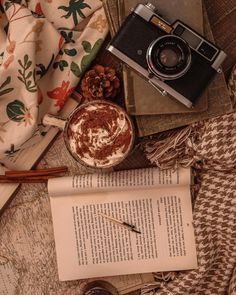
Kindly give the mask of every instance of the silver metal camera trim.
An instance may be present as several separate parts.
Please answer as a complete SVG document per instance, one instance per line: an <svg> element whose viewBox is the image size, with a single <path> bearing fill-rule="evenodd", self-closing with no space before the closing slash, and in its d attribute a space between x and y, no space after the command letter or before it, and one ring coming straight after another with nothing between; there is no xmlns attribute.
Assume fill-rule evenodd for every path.
<svg viewBox="0 0 236 295"><path fill-rule="evenodd" d="M155 14L155 9L152 9L147 6L148 5L138 4L136 8L132 11L141 17L145 20L149 22L152 16L155 15L161 20L165 23L169 25L172 25L166 21L166 20L161 17L156 13Z"/></svg>
<svg viewBox="0 0 236 295"><path fill-rule="evenodd" d="M148 48L147 51L146 57L147 63L152 73L156 75L161 79L168 80L173 80L181 77L185 74L186 74L190 67L192 61L191 52L188 45L186 41L185 41L181 38L175 35L169 35L169 34L160 37L152 42ZM189 54L187 64L184 70L183 70L179 73L175 75L167 75L163 74L157 70L154 64L153 64L151 56L153 48L155 45L159 40L167 38L172 37L179 39L185 43L189 50Z"/></svg>
<svg viewBox="0 0 236 295"><path fill-rule="evenodd" d="M227 56L225 52L221 50L219 54L212 65L211 64L212 68L213 68L219 73L223 72L222 71L221 68L220 68L222 64L226 58Z"/></svg>
<svg viewBox="0 0 236 295"><path fill-rule="evenodd" d="M199 45L200 46L204 40L204 42L205 42L217 50L217 52L214 56L210 61L214 61L211 65L211 67L215 69L218 73L220 71L220 67L227 55L220 49L216 47L205 39L200 35L192 30L188 27L184 25L185 24L180 21L176 21L172 24L168 23L166 20L161 17L156 13L155 14L155 9L152 9L146 5L140 4L138 4L136 8L132 11L141 17L145 20L149 22L152 16L155 15L164 22L168 24L173 27L173 31L177 26L179 24L180 24L197 36L202 40ZM206 60L210 60L209 59L198 51L190 46L193 50L197 51L197 53L204 57Z"/></svg>
<svg viewBox="0 0 236 295"><path fill-rule="evenodd" d="M201 40L198 46L195 48L189 45L192 49L202 56L207 60L214 63L211 64L211 67L215 69L217 71L219 71L221 65L227 56L224 51L223 51L215 46L214 44L210 43L207 39L203 38L200 34L197 33L180 21L176 21L171 25L173 26L173 30L179 25L180 25L189 31L200 39L202 39ZM208 58L200 52L198 50L202 44L203 42L208 44L208 45L212 47L217 51L214 56L210 59ZM175 36L177 35L172 34Z"/></svg>
<svg viewBox="0 0 236 295"><path fill-rule="evenodd" d="M158 90L163 89L163 91L165 91L170 95L183 104L187 107L189 108L193 107L193 106L192 102L178 92L156 77L149 78L149 72L142 67L124 54L113 46L109 45L107 49L121 60L141 74L148 79L148 80L150 84L154 84L160 89Z"/></svg>

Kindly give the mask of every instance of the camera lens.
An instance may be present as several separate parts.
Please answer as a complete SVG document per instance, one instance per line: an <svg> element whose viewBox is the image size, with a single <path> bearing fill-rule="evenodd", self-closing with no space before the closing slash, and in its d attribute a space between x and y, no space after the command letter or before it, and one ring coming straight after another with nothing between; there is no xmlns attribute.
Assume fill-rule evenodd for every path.
<svg viewBox="0 0 236 295"><path fill-rule="evenodd" d="M152 42L148 49L147 54L147 62L150 69L152 73L153 73L160 78L166 80L171 80L176 79L180 77L186 73L189 68L191 64L191 53L190 49L188 45L184 40L177 36L167 35L162 37L161 37L156 40Z"/></svg>
<svg viewBox="0 0 236 295"><path fill-rule="evenodd" d="M161 62L163 66L170 67L175 67L180 62L181 58L181 52L176 48L166 47L168 48L164 48L161 52L160 50L159 56L160 62Z"/></svg>

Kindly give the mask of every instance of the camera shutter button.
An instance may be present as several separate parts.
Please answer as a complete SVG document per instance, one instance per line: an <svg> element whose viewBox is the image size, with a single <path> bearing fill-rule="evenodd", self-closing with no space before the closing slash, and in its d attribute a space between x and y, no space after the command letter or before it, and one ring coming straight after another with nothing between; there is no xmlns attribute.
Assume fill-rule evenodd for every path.
<svg viewBox="0 0 236 295"><path fill-rule="evenodd" d="M156 7L151 3L149 1L145 6L150 9L150 10L155 11Z"/></svg>

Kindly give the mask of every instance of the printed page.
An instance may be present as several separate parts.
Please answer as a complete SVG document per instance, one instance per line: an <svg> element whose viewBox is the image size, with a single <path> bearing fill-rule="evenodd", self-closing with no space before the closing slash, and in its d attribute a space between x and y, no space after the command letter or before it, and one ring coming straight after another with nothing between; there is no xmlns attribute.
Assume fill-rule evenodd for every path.
<svg viewBox="0 0 236 295"><path fill-rule="evenodd" d="M162 170L158 168L147 168L143 169L126 170L115 172L95 174L86 174L60 178L50 179L48 183L48 189L51 196L62 196L66 194L76 195L82 193L89 193L101 191L118 191L122 190L147 188L156 187L170 187L184 185L190 185L191 179L190 168L181 168Z"/></svg>
<svg viewBox="0 0 236 295"><path fill-rule="evenodd" d="M54 229L59 276L61 281L89 278L130 274L193 269L197 267L196 253L192 220L192 212L190 191L189 187L170 188L108 192L102 192L94 194L83 194L77 197L70 195L50 198ZM133 232L126 227L111 220L110 217L135 226L140 233Z"/></svg>

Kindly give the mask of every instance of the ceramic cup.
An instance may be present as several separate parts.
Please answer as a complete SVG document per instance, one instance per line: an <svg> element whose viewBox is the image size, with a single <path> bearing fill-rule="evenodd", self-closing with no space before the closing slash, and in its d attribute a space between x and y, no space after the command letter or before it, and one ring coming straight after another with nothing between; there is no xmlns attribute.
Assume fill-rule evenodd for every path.
<svg viewBox="0 0 236 295"><path fill-rule="evenodd" d="M102 100L98 100L81 105L75 109L66 120L61 118L49 115L45 115L43 119L43 125L49 125L56 126L63 130L63 135L65 144L69 152L76 161L88 167L97 168L110 168L120 163L125 159L132 149L135 137L134 128L131 120L123 108L117 105L108 101Z"/></svg>

